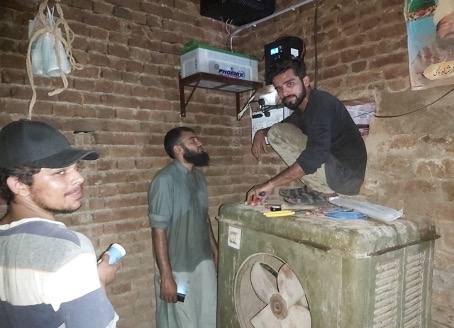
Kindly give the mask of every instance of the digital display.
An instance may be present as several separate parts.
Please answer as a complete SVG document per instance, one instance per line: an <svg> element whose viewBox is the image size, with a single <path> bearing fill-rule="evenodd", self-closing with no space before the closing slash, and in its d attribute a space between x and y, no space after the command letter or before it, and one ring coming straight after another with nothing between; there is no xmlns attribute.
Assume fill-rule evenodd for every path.
<svg viewBox="0 0 454 328"><path fill-rule="evenodd" d="M275 55L279 53L279 47L275 47L275 48L270 49L270 55Z"/></svg>

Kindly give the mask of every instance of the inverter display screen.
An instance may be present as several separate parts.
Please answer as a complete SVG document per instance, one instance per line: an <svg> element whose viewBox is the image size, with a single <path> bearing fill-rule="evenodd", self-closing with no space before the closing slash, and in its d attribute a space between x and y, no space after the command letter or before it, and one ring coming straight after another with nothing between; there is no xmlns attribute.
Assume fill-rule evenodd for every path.
<svg viewBox="0 0 454 328"><path fill-rule="evenodd" d="M279 53L279 47L275 47L275 48L270 49L270 54L271 56L275 55Z"/></svg>

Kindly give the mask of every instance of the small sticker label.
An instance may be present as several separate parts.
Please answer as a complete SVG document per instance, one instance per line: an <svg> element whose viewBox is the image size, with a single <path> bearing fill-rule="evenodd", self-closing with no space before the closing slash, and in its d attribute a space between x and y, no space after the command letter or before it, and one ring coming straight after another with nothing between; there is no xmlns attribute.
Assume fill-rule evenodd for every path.
<svg viewBox="0 0 454 328"><path fill-rule="evenodd" d="M232 247L236 249L240 249L241 239L241 229L235 227L229 226L228 233L228 246Z"/></svg>

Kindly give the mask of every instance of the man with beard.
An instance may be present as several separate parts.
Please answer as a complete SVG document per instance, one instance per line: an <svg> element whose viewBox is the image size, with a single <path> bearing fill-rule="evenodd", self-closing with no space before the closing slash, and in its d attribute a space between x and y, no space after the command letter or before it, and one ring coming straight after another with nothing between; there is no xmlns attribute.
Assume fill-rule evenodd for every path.
<svg viewBox="0 0 454 328"><path fill-rule="evenodd" d="M217 290L216 267L218 254L216 241L214 237L208 212L208 198L206 180L200 167L208 165L209 158L193 129L186 127L178 127L169 131L164 138L164 148L173 161L157 172L150 184L148 198L150 224L152 228L153 248L155 259L156 328L216 328L216 306Z"/></svg>
<svg viewBox="0 0 454 328"><path fill-rule="evenodd" d="M253 155L260 161L262 152L267 152L265 138L266 136L270 144L289 167L267 181L251 188L247 194L248 204L257 199L263 203L275 188L299 179L303 182L304 186L300 188L290 189L281 189L279 193L287 201L291 203L300 203L313 204L326 201L326 198L338 194L354 195L359 193L365 174L367 155L364 142L357 127L342 102L329 93L311 88L304 62L296 58L283 58L276 61L269 69L269 79L273 84L284 105L294 111L291 115L271 127L257 131L254 137L252 148Z"/></svg>
<svg viewBox="0 0 454 328"><path fill-rule="evenodd" d="M97 152L72 148L64 136L50 125L36 121L20 120L9 124L0 131L0 196L7 203L7 211L0 219L0 324L1 328L55 328L59 327L90 328L116 327L118 317L106 295L105 286L113 280L120 264L108 265L109 254L104 254L98 265L92 243L88 238L80 233L68 229L63 223L56 221L55 214L75 212L81 205L83 178L78 169L78 161L83 160L94 160L98 158Z"/></svg>

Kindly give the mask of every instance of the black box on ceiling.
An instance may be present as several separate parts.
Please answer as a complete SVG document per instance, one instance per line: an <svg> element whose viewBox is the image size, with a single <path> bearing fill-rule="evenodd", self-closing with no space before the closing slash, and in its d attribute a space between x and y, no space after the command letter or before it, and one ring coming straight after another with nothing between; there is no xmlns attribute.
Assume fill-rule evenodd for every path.
<svg viewBox="0 0 454 328"><path fill-rule="evenodd" d="M223 21L233 25L239 26L247 24L268 16L274 13L275 7L275 0L200 0L200 15L213 18L217 20Z"/></svg>

